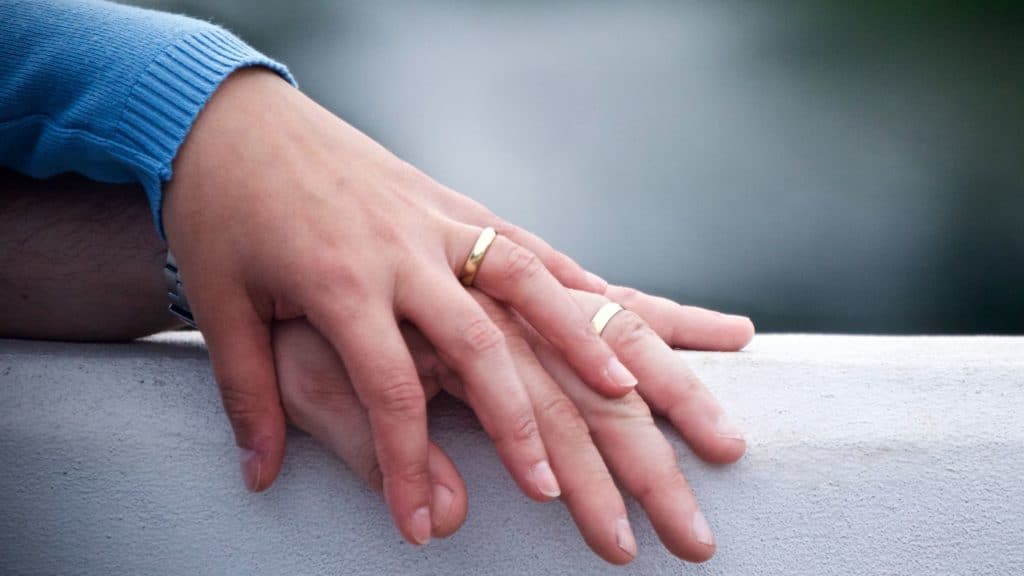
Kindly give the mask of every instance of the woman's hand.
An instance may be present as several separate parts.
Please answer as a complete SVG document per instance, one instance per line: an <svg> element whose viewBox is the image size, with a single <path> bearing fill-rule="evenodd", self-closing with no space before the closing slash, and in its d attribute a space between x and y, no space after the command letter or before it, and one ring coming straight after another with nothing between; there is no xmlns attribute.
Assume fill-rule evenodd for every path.
<svg viewBox="0 0 1024 576"><path fill-rule="evenodd" d="M624 288L609 287L608 297L628 307L610 321L602 335L641 379L637 392L616 400L601 397L586 386L554 348L502 306L475 290L474 296L505 334L537 415L537 431L549 447L551 463L561 481L561 494L589 546L608 562L626 563L637 553L622 498L612 480L611 473L641 503L667 549L690 561L703 561L714 553L714 538L677 465L674 450L654 424L649 407L667 416L701 457L720 464L740 458L746 446L738 430L729 423L717 402L669 346L722 350L740 350L753 336L753 327L747 319L680 305ZM335 453L374 488L381 489L382 481L368 416L350 384L344 367L324 339L302 320L275 324L274 345L283 404L290 420ZM466 489L453 463L438 446L430 444L428 460L433 488L433 535L448 536L464 521L467 505ZM429 398L442 387L460 397L465 393L459 376L446 368L425 338L409 326L403 330ZM588 318L608 299L596 294L573 292L574 300Z"/></svg>
<svg viewBox="0 0 1024 576"><path fill-rule="evenodd" d="M175 160L163 207L163 221L198 323L206 339L225 408L243 452L243 473L250 490L265 490L280 471L286 429L276 379L270 327L273 321L304 317L323 334L346 365L355 392L368 411L387 502L403 535L411 542L424 542L431 534L431 487L424 393L411 356L399 330L399 321L412 322L460 377L482 423L523 492L545 501L560 491L542 437L528 432L536 428L534 410L505 336L456 278L484 226L494 226L500 233L480 267L474 286L495 299L509 305L556 349L583 380L607 396L623 396L638 382L593 330L564 287L603 290L605 284L532 235L501 222L483 207L429 179L268 71L244 70L226 80L201 113Z"/></svg>

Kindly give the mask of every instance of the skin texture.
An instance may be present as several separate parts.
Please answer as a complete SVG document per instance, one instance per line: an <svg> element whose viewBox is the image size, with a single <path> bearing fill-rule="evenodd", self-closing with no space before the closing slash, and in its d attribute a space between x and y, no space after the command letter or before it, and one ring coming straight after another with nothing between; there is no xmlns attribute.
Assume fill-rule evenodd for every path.
<svg viewBox="0 0 1024 576"><path fill-rule="evenodd" d="M501 232L478 271L475 287L511 307L560 352L586 383L612 398L628 393L637 381L595 333L564 287L602 290L605 286L534 236L503 223L478 204L438 184L267 71L239 71L224 82L200 114L174 162L174 175L166 188L162 221L188 291L194 315L206 338L215 376L240 449L247 486L256 492L270 486L280 469L284 451L285 425L270 338L273 321L305 318L323 334L347 367L357 394L368 410L387 501L397 526L408 541L419 544L430 538L432 492L429 477L425 396L399 326L402 321L415 325L463 380L482 424L496 444L501 459L525 494L542 502L559 494L544 440L536 433L536 416L504 335L455 278L483 227L496 224Z"/></svg>
<svg viewBox="0 0 1024 576"><path fill-rule="evenodd" d="M613 285L607 292L612 299L630 301L630 310L615 315L602 335L635 372L646 374L636 391L618 399L607 399L586 386L552 346L503 306L477 291L472 294L507 336L537 414L538 432L551 446L551 463L562 482L562 497L588 545L606 561L624 565L638 554L622 497L613 480L641 503L666 548L683 559L698 562L710 559L715 549L712 535L702 514L681 472L673 449L653 421L652 412L668 417L699 456L713 463L730 463L741 457L746 447L739 430L729 424L721 407L670 346L702 345L715 350L739 350L753 336L749 325L736 318L662 299ZM343 364L334 356L328 343L304 321L277 323L274 338L284 408L289 417L345 461L372 487L381 488L381 474L371 446L373 441L366 412L355 395ZM440 448L431 443L430 463L435 493L448 493L443 505L435 506L434 536L446 536L454 532L466 517L467 493L456 468ZM408 326L403 331L429 398L443 390L465 400L465 389L457 374L447 368L423 336ZM573 298L584 312L592 315L610 297L572 290ZM651 326L643 318L654 318Z"/></svg>
<svg viewBox="0 0 1024 576"><path fill-rule="evenodd" d="M636 390L618 399L605 398L583 382L563 356L515 313L478 290L468 292L502 333L537 419L534 433L550 446L549 461L560 482L561 500L567 505L585 540L602 558L614 563L628 563L637 553L621 496L612 479L641 503L668 550L690 561L703 561L714 553L713 536L696 534L698 505L678 468L673 449L653 423L652 412L666 415L700 456L712 462L728 463L742 456L745 445L738 433L723 425L721 408L669 346L738 351L751 339L754 330L747 319L684 306L613 285L604 296L580 291L567 292L586 319L609 297L631 309L618 314L607 326L602 338L642 381ZM25 307L0 307L0 334L10 337L81 339L129 339L171 326L160 274L166 249L153 232L141 191L130 187L100 186L71 176L41 183L0 171L0 257L0 299L6 301L26 295ZM328 447L376 489L383 490L384 480L369 414L334 348L305 319L275 322L271 342L280 390L281 406L289 421ZM428 444L427 461L431 494L430 533L436 537L448 536L462 524L469 504L464 485L451 460L434 444ZM404 322L400 329L427 399L444 390L466 400L476 411L477 405L459 372L451 369L428 339L412 325Z"/></svg>
<svg viewBox="0 0 1024 576"><path fill-rule="evenodd" d="M753 337L751 321L682 305L614 285L603 295L571 290L570 297L588 319L609 298L630 307L609 322L602 336L641 380L635 391L618 400L604 398L584 383L553 346L503 305L475 289L469 293L504 334L538 420L536 432L550 447L551 464L561 482L561 497L589 545L606 561L623 565L637 554L622 498L611 479L639 500L667 548L688 561L710 559L715 544L701 543L694 532L697 504L677 466L674 451L652 421L651 412L667 416L700 457L726 464L740 457L745 446L737 431L723 424L721 407L669 346L736 351ZM152 228L141 190L131 187L104 186L71 175L41 182L0 170L0 301L22 301L18 306L0 306L0 336L86 340L126 340L172 327L161 275L166 249ZM282 406L290 421L334 452L373 487L383 491L383 478L368 410L359 399L347 371L328 341L302 319L273 324L272 348L281 389ZM469 497L455 464L434 444L429 444L428 465L431 488L431 536L442 537L455 533L465 520ZM400 330L409 347L427 399L443 390L475 405L460 375L444 363L431 343L409 323Z"/></svg>

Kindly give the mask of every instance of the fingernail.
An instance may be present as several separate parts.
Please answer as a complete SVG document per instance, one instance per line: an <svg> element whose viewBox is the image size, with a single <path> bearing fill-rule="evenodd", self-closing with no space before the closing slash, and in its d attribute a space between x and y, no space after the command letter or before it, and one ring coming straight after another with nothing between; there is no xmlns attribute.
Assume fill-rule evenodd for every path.
<svg viewBox="0 0 1024 576"><path fill-rule="evenodd" d="M595 287L599 287L602 294L607 290L608 284L604 279L597 275L589 271L586 271L586 274L589 280Z"/></svg>
<svg viewBox="0 0 1024 576"><path fill-rule="evenodd" d="M546 496L553 498L560 496L560 488L556 478L548 462L544 460L533 466L531 470L532 479L540 492Z"/></svg>
<svg viewBox="0 0 1024 576"><path fill-rule="evenodd" d="M716 432L719 437L728 438L738 440L744 440L744 436L740 428L731 421L726 414L721 414L718 418L716 426Z"/></svg>
<svg viewBox="0 0 1024 576"><path fill-rule="evenodd" d="M431 535L431 521L429 508L425 506L416 510L412 515L409 526L411 535L417 545L425 545L430 541Z"/></svg>
<svg viewBox="0 0 1024 576"><path fill-rule="evenodd" d="M606 373L610 381L617 386L628 388L633 388L638 384L638 380L616 357L612 357L609 361Z"/></svg>
<svg viewBox="0 0 1024 576"><path fill-rule="evenodd" d="M729 319L741 321L750 322L750 318L746 316L740 315L738 315L726 314L725 317Z"/></svg>
<svg viewBox="0 0 1024 576"><path fill-rule="evenodd" d="M254 450L243 448L239 448L239 461L244 480L246 487L249 491L255 492L260 484L262 463L258 453Z"/></svg>
<svg viewBox="0 0 1024 576"><path fill-rule="evenodd" d="M632 557L636 557L637 551L637 546L634 535L631 529L629 521L626 517L621 517L616 520L616 526L615 528L617 543L620 549L621 549Z"/></svg>
<svg viewBox="0 0 1024 576"><path fill-rule="evenodd" d="M433 487L432 504L431 502L432 513L431 515L434 527L440 528L444 523L448 516L454 500L454 492L449 488L443 484L435 483Z"/></svg>
<svg viewBox="0 0 1024 576"><path fill-rule="evenodd" d="M714 546L714 538L710 527L700 509L697 509L694 513L692 523L692 528L694 536L699 543L709 546Z"/></svg>

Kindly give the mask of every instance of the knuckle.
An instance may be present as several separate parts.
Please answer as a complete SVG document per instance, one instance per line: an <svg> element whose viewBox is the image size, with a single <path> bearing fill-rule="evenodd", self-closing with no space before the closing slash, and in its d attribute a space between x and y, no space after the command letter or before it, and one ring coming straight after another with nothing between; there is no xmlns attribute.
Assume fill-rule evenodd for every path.
<svg viewBox="0 0 1024 576"><path fill-rule="evenodd" d="M527 442L539 438L539 430L535 419L531 416L519 418L513 430L513 440L517 442Z"/></svg>
<svg viewBox="0 0 1024 576"><path fill-rule="evenodd" d="M516 445L536 441L539 437L539 431L536 420L531 414L518 417L515 421L514 425L509 429L504 437L498 439L497 443L503 447L507 447L511 445Z"/></svg>
<svg viewBox="0 0 1024 576"><path fill-rule="evenodd" d="M314 375L293 381L281 379L281 403L290 420L295 421L302 416L306 416L314 412L346 413L352 406L358 405L358 400L353 389L331 378Z"/></svg>
<svg viewBox="0 0 1024 576"><path fill-rule="evenodd" d="M425 398L422 388L414 375L408 374L403 371L384 372L378 380L372 392L373 402L376 408L385 412L390 416L402 415L410 418L417 417L425 411Z"/></svg>
<svg viewBox="0 0 1024 576"><path fill-rule="evenodd" d="M646 402L634 391L622 397L613 399L603 398L592 407L588 409L590 435L599 446L606 439L613 439L621 436L625 430L642 430L646 428L652 428L656 426L650 409Z"/></svg>
<svg viewBox="0 0 1024 576"><path fill-rule="evenodd" d="M540 413L545 420L549 420L553 422L557 422L563 431L568 433L572 436L588 437L589 433L587 426L574 403L562 394L558 394L553 398L545 402L540 408Z"/></svg>
<svg viewBox="0 0 1024 576"><path fill-rule="evenodd" d="M383 470L383 484L391 484L398 483L401 485L421 485L428 484L431 479L430 472L425 462L416 461L401 465L390 466Z"/></svg>
<svg viewBox="0 0 1024 576"><path fill-rule="evenodd" d="M678 494L687 494L692 499L692 493L678 468L678 464L675 452L669 449L662 459L663 466L658 467L656 471L638 477L636 486L632 490L633 495L642 505L658 494L664 492Z"/></svg>
<svg viewBox="0 0 1024 576"><path fill-rule="evenodd" d="M299 255L294 261L301 264L305 275L298 277L313 280L318 280L339 283L346 287L360 283L360 278L353 266L347 265L346 259L340 258L339 251L333 250L323 246L321 250L311 251Z"/></svg>
<svg viewBox="0 0 1024 576"><path fill-rule="evenodd" d="M479 355L494 351L502 346L506 341L505 335L498 327L495 323L488 318L482 317L467 324L462 332L462 336L465 346L472 355Z"/></svg>
<svg viewBox="0 0 1024 576"><path fill-rule="evenodd" d="M521 228L510 222L499 217L494 217L491 225L499 235L512 239L518 236L521 232Z"/></svg>
<svg viewBox="0 0 1024 576"><path fill-rule="evenodd" d="M515 245L511 249L508 254L503 273L503 280L508 283L514 284L524 282L536 277L543 269L543 265L537 255L531 251L519 245Z"/></svg>
<svg viewBox="0 0 1024 576"><path fill-rule="evenodd" d="M344 308L354 313L363 307L357 306L354 303L364 303L371 300L376 292L376 288L368 280L365 269L359 270L350 265L332 267L321 277L327 280L330 284L322 294L336 294L340 292L345 295L345 299L350 305Z"/></svg>
<svg viewBox="0 0 1024 576"><path fill-rule="evenodd" d="M236 426L241 425L252 424L269 414L268 405L262 395L232 384L231 382L225 382L220 388L222 403L225 411L229 418Z"/></svg>
<svg viewBox="0 0 1024 576"><path fill-rule="evenodd" d="M624 310L618 313L614 321L616 325L611 338L613 347L617 350L630 350L647 342L650 342L650 337L657 337L653 330L636 314L628 310Z"/></svg>
<svg viewBox="0 0 1024 576"><path fill-rule="evenodd" d="M642 298L643 294L635 288L622 286L624 287L617 287L615 291L615 301L628 309L638 303Z"/></svg>

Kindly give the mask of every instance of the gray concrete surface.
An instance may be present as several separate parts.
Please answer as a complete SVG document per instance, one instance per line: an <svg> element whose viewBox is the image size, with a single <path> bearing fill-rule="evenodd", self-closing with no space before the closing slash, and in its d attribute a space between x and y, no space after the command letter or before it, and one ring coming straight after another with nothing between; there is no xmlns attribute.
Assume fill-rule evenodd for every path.
<svg viewBox="0 0 1024 576"><path fill-rule="evenodd" d="M747 431L751 449L741 462L725 469L701 465L675 437L687 473L719 540L719 554L707 564L689 567L663 551L638 507L631 505L641 556L625 569L605 565L587 550L561 504L536 505L520 495L506 476L485 437L463 408L448 402L433 407L432 432L464 473L471 498L469 520L456 536L418 550L401 542L378 498L306 436L292 434L286 467L277 485L265 495L245 494L238 476L229 428L220 410L204 346L195 336L166 335L122 346L0 341L0 574L685 574L1024 574L1024 424L1024 338L884 338L828 336L759 336L745 353L684 353L689 361Z"/></svg>

